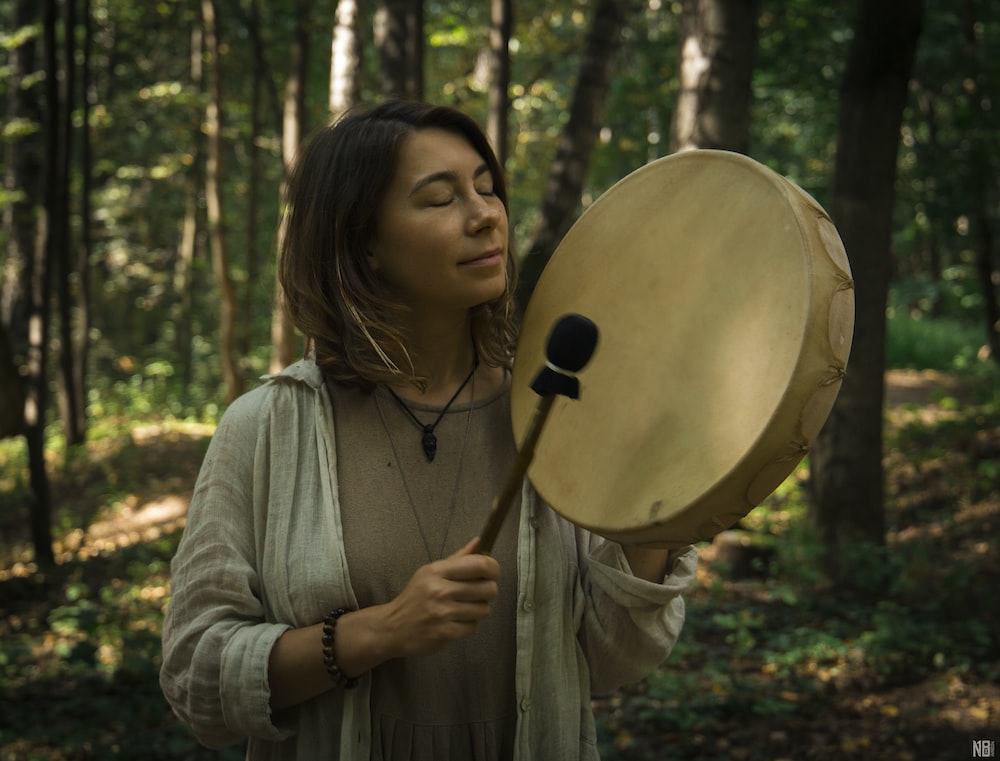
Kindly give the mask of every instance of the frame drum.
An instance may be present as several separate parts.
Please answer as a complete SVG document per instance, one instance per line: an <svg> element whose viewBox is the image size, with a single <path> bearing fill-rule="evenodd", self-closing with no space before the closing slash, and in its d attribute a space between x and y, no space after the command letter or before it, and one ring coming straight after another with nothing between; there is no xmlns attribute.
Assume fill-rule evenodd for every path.
<svg viewBox="0 0 1000 761"><path fill-rule="evenodd" d="M516 440L522 443L539 398L529 386L545 360L545 343L552 325L566 313L577 312L596 322L600 336L593 358L580 373L580 399L556 398L527 474L541 498L569 521L614 541L674 547L709 539L736 522L771 494L801 461L830 413L845 372L853 333L854 294L849 262L838 233L825 211L798 186L744 155L700 149L653 161L620 180L580 216L547 263L525 312L513 368L512 421Z"/></svg>

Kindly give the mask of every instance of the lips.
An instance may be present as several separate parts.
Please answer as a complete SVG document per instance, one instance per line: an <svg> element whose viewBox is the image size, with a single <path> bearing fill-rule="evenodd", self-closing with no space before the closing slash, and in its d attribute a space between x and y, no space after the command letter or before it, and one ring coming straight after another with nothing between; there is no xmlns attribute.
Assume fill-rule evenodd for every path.
<svg viewBox="0 0 1000 761"><path fill-rule="evenodd" d="M500 247L486 252L480 256L460 262L462 266L492 266L502 261L503 251Z"/></svg>

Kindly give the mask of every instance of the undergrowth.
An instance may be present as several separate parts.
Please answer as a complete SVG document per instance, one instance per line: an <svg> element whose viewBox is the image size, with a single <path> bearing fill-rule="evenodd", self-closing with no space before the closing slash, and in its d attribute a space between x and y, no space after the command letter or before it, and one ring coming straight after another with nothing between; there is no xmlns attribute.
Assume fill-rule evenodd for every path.
<svg viewBox="0 0 1000 761"><path fill-rule="evenodd" d="M998 726L1000 694L987 692L1000 678L995 591L1000 581L997 538L1000 503L1000 402L996 370L981 361L962 375L979 390L972 405L939 395L932 419L913 408L890 426L886 442L887 542L884 548L857 548L858 557L876 558L850 593L826 584L819 569L820 547L805 518L804 470L790 478L744 522L769 550L753 565L751 578L732 579L706 543L698 584L687 597L687 622L671 658L643 683L595 701L603 759L689 759L929 759L958 757L977 726ZM33 567L25 523L26 457L20 441L0 444L0 761L75 761L79 759L238 759L241 749L218 754L202 749L172 716L157 687L163 608L169 597L169 563L180 535L179 523L143 533L114 533L114 521L169 495L189 495L217 410L166 405L187 419L158 418L153 407L128 400L126 383L122 397L102 403L105 417L96 419L86 446L67 450L53 431L50 452L54 493L60 497L55 520L58 566L44 571ZM937 368L956 370L954 344L933 349ZM111 526L98 543L91 534L99 523ZM170 396L163 375L157 378L159 399ZM902 347L899 329L890 327L890 342Z"/></svg>

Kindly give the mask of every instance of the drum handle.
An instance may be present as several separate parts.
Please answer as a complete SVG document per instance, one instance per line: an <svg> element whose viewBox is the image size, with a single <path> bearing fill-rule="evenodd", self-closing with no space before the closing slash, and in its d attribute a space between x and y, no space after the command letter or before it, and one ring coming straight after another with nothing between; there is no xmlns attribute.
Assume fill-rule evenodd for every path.
<svg viewBox="0 0 1000 761"><path fill-rule="evenodd" d="M527 435L523 444L518 453L503 489L494 500L489 516L480 537L476 553L489 555L503 522L522 483L524 477L530 465L541 431L553 405L556 394L547 394L540 399Z"/></svg>
<svg viewBox="0 0 1000 761"><path fill-rule="evenodd" d="M531 388L540 398L527 433L503 489L494 501L476 551L480 554L489 554L532 460L539 437L557 395L577 400L580 392L580 385L576 375L590 360L596 346L598 335L597 325L583 315L571 313L560 318L552 328L545 349L546 362L533 381Z"/></svg>

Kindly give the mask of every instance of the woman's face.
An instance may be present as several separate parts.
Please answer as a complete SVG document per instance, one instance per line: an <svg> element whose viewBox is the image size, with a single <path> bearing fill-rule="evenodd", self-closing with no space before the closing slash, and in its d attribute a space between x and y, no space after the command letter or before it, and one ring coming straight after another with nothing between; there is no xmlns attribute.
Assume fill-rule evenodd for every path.
<svg viewBox="0 0 1000 761"><path fill-rule="evenodd" d="M376 214L376 230L369 246L369 262L388 286L414 310L426 313L466 312L470 308L499 297L505 289L508 248L508 219L501 199L494 192L493 178L487 163L462 135L437 128L426 128L410 134L401 146L398 167Z"/></svg>

